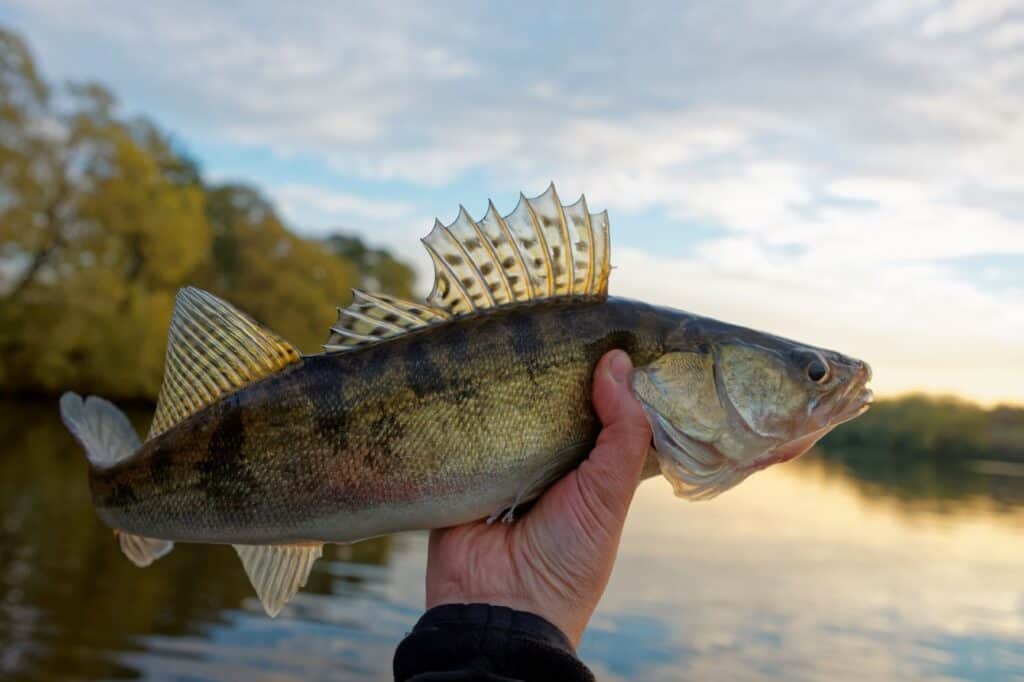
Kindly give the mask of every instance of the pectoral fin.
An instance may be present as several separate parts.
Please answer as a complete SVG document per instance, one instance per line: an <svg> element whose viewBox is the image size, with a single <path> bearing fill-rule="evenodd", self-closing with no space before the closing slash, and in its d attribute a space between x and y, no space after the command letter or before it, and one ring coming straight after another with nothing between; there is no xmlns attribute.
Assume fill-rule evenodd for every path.
<svg viewBox="0 0 1024 682"><path fill-rule="evenodd" d="M516 517L516 511L518 507L535 499L562 477L576 464L583 459L592 446L590 439L578 442L563 449L550 458L549 462L530 479L524 487L516 493L510 504L503 505L487 518L487 524L492 524L500 519L504 523L513 523Z"/></svg>
<svg viewBox="0 0 1024 682"><path fill-rule="evenodd" d="M655 447L662 475L672 484L676 496L694 501L711 499L742 482L754 470L741 468L712 448L688 436L659 414L645 405L646 411L653 430Z"/></svg>
<svg viewBox="0 0 1024 682"><path fill-rule="evenodd" d="M305 585L313 564L322 554L322 543L299 545L234 545L249 578L269 616L275 617L289 600Z"/></svg>
<svg viewBox="0 0 1024 682"><path fill-rule="evenodd" d="M638 368L634 374L634 390L646 413L652 429L655 448L661 472L672 484L676 495L691 500L710 499L741 482L751 472L740 468L715 446L721 434L728 429L729 415L719 400L715 379L713 358L707 353L675 352L666 354L651 364Z"/></svg>

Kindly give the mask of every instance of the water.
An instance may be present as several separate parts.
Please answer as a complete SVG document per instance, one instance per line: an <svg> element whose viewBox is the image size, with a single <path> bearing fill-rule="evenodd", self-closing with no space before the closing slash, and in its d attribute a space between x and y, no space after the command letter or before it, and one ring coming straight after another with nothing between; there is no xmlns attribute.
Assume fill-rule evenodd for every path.
<svg viewBox="0 0 1024 682"><path fill-rule="evenodd" d="M1024 680L1024 465L991 460L943 465L934 461L904 462L895 454L869 464L813 456L760 474L714 502L693 504L675 500L663 480L643 484L631 514L613 579L580 652L602 680ZM275 621L265 617L231 548L185 545L148 569L137 569L121 556L111 536L90 511L84 459L59 425L52 406L0 404L0 679L305 680L388 679L393 648L421 612L426 535L409 534L328 550L315 567L308 586Z"/></svg>

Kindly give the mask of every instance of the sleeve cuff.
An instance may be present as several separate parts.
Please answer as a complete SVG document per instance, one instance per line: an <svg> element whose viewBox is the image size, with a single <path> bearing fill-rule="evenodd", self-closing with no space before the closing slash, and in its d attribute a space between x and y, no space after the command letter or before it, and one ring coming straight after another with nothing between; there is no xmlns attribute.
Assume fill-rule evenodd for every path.
<svg viewBox="0 0 1024 682"><path fill-rule="evenodd" d="M399 682L427 681L434 679L486 679L593 681L593 675L576 656L570 641L556 626L536 614L485 604L449 604L435 607L422 616L412 631L400 644L394 658L395 679ZM451 677L462 672L468 677Z"/></svg>

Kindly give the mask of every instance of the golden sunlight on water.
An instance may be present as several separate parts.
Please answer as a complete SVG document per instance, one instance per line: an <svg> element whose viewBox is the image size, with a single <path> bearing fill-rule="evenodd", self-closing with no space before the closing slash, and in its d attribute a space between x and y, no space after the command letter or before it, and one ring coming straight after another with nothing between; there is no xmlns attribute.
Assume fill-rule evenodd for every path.
<svg viewBox="0 0 1024 682"><path fill-rule="evenodd" d="M847 479L828 476L821 462L814 461L776 468L754 476L738 488L709 503L691 504L676 500L660 478L642 485L630 516L615 575L595 625L611 634L630 621L621 614L637 614L647 644L673 653L672 659L637 665L610 656L601 673L608 679L764 679L817 680L1024 679L1024 544L1021 540L1024 513L995 511L989 503L961 504L953 514L909 510L901 503L873 498Z"/></svg>

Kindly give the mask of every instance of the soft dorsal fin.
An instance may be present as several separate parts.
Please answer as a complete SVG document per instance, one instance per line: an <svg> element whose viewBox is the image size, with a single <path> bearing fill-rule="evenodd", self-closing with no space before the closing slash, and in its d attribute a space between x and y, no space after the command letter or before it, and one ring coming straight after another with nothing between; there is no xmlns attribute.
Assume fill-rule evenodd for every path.
<svg viewBox="0 0 1024 682"><path fill-rule="evenodd" d="M227 394L299 360L301 356L294 347L226 302L207 292L190 287L179 290L169 330L165 366L165 374L149 436L153 438L187 417Z"/></svg>
<svg viewBox="0 0 1024 682"><path fill-rule="evenodd" d="M519 203L510 215L502 217L491 202L482 220L474 221L462 206L455 221L446 226L436 220L433 230L422 240L435 267L435 281L426 305L356 290L353 304L339 311L339 317L324 348L328 352L343 351L454 317L514 303L568 296L606 297L610 270L609 252L610 238L607 212L591 214L583 196L574 204L562 206L553 183L543 194L531 199L521 195Z"/></svg>
<svg viewBox="0 0 1024 682"><path fill-rule="evenodd" d="M501 217L491 203L482 221L474 221L462 207L454 223L446 226L438 221L423 242L435 264L435 283L427 302L454 315L463 314L516 302L566 296L606 296L609 272L609 230L607 213L590 214L583 196L574 204L563 207L553 184L542 194L530 200L521 194L520 202L511 214Z"/></svg>
<svg viewBox="0 0 1024 682"><path fill-rule="evenodd" d="M382 294L370 294L360 290L353 290L353 302L347 309L338 308L339 317L324 348L328 352L336 352L381 339L402 334L417 328L449 319L448 313L431 307Z"/></svg>

